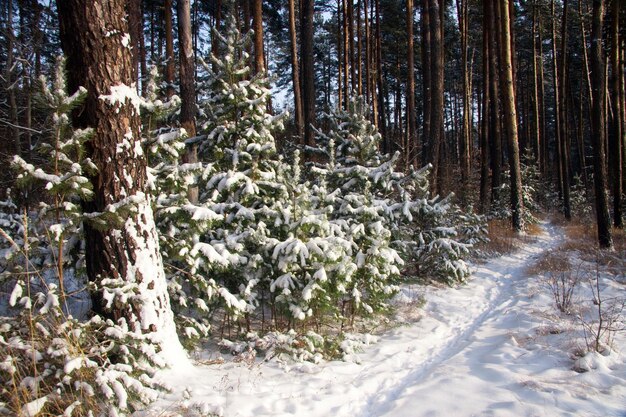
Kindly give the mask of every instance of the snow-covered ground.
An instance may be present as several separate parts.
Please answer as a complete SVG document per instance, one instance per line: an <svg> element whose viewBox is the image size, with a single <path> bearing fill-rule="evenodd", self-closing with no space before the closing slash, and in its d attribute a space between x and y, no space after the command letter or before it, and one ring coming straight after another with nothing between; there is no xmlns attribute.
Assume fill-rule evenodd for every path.
<svg viewBox="0 0 626 417"><path fill-rule="evenodd" d="M308 363L286 365L271 361L234 362L227 360L222 364L171 369L161 375L173 390L140 416L192 416L212 413L226 417L247 416L412 416L626 416L626 338L623 332L617 334L611 354L588 354L576 364L593 369L583 373L574 372L575 353L582 351L581 327L578 320L557 314L552 297L539 278L529 275L529 269L539 258L562 243L563 231L557 227L544 225L546 231L514 253L474 267L475 271L468 284L457 288L407 287L400 299L411 300L418 290L427 302L419 312L421 319L393 329L379 336L378 341L359 352L359 363L334 361L316 365ZM605 294L623 297L626 290L622 282L604 281ZM586 305L588 287L584 283L576 297L578 307Z"/></svg>

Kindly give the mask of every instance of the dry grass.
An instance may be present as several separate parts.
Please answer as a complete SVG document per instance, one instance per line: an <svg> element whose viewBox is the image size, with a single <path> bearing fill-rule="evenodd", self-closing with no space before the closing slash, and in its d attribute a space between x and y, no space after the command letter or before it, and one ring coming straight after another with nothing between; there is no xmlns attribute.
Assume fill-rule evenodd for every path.
<svg viewBox="0 0 626 417"><path fill-rule="evenodd" d="M493 219L488 222L488 236L491 241L481 244L479 248L484 252L491 255L501 255L513 252L521 246L530 242L537 236L543 233L541 226L537 224L533 224L527 225L525 233L521 234L515 231L511 224L510 220L506 219Z"/></svg>
<svg viewBox="0 0 626 417"><path fill-rule="evenodd" d="M567 255L561 250L556 250L558 251L544 252L542 255L533 265L528 268L527 273L532 276L541 275L547 273L554 273L567 271L572 268Z"/></svg>

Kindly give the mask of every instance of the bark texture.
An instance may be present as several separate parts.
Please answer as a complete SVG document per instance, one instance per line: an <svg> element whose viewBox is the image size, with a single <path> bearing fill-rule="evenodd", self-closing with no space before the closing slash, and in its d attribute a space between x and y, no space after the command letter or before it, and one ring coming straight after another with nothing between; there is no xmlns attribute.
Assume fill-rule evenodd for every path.
<svg viewBox="0 0 626 417"><path fill-rule="evenodd" d="M120 225L110 224L108 228L95 228L88 221L85 225L87 272L90 280L101 283L106 279L116 279L135 286L137 295L124 302L115 301L107 307L107 294L102 288L93 295L94 311L114 320L125 319L131 329L145 333L157 332L167 352L182 349L175 335L175 330L150 202L145 194L146 172L146 160L140 145L140 123L136 92L131 86L133 79L132 55L125 38L129 34L123 0L95 0L91 2L76 0L58 0L61 44L67 57L68 87L71 92L83 85L89 93L83 107L74 115L73 122L77 128L93 127L95 135L87 144L87 153L98 168L98 172L92 179L95 196L93 200L83 203L85 213L93 215L104 212L113 205L122 204L134 208Z"/></svg>

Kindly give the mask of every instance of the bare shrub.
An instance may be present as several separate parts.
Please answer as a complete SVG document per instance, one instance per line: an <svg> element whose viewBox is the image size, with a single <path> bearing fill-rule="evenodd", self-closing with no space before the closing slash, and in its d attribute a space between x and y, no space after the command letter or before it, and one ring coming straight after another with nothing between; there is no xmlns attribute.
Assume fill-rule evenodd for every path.
<svg viewBox="0 0 626 417"><path fill-rule="evenodd" d="M626 306L626 297L608 297L604 295L601 286L601 277L600 264L596 262L594 274L589 274L588 284L592 294L593 314L586 316L580 313L579 318L583 330L585 341L588 351L604 352L607 346L611 346L616 333L626 329L626 325L623 313Z"/></svg>
<svg viewBox="0 0 626 417"><path fill-rule="evenodd" d="M574 294L581 281L580 269L574 273L570 271L550 272L543 282L547 287L552 295L558 310L566 314L570 314L572 310L572 303Z"/></svg>

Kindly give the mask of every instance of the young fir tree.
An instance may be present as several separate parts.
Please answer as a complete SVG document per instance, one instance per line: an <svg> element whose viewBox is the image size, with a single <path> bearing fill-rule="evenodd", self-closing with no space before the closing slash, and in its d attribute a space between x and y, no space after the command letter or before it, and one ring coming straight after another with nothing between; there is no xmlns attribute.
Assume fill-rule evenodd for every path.
<svg viewBox="0 0 626 417"><path fill-rule="evenodd" d="M372 313L383 311L387 306L387 302L397 289L395 283L400 273L399 268L403 263L397 251L391 247L392 234L386 211L388 204L387 199L392 192L394 179L400 175L393 170L398 154L391 158L380 157L379 148L381 136L367 118L366 107L361 99L353 99L346 110L336 111L328 117L330 125L328 133L319 133L329 146L330 160L328 167L328 186L337 192L332 215L333 222L340 226L345 238L350 241L352 248L352 262L356 269L350 280L338 289L345 291L343 298L344 304L356 312Z"/></svg>
<svg viewBox="0 0 626 417"><path fill-rule="evenodd" d="M181 104L178 96L174 95L164 102L158 98L156 66L151 72L151 76L146 89L146 98L142 103L143 131L148 133L142 142L148 159L149 188L153 195L153 207L155 220L159 233L159 243L162 255L165 260L164 266L168 281L168 288L179 336L186 342L194 342L207 335L210 327L211 304L217 304L216 300L219 289L214 280L199 271L198 264L203 262L194 250L200 239L209 229L219 223L220 217L204 204L191 203L188 190L196 185L201 178L206 178L212 173L212 163L181 163L185 150L186 132L182 129L157 126L173 116Z"/></svg>
<svg viewBox="0 0 626 417"><path fill-rule="evenodd" d="M192 253L204 259L197 268L216 280L227 308L234 314L251 313L268 294L272 272L272 249L271 229L282 222L280 209L288 204L289 194L281 176L286 167L277 153L272 131L282 128L284 115L273 116L266 111L270 95L267 78L261 73L251 77L247 52L251 34L243 35L238 31L235 19L231 16L226 20L225 35L215 32L222 54L219 58L211 55L211 66L204 64L208 76L201 90L201 122L199 130L203 138L198 147L199 159L213 162L213 173L198 184L199 200L222 218L221 224L206 231Z"/></svg>

